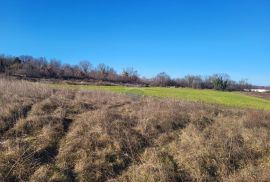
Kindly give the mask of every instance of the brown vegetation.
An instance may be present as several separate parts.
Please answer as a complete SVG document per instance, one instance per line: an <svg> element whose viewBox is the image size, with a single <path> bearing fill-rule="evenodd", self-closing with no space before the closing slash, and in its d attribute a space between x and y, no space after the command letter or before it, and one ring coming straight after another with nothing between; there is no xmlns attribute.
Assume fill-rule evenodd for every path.
<svg viewBox="0 0 270 182"><path fill-rule="evenodd" d="M257 97L270 100L270 93L266 93L254 92L241 92L248 95Z"/></svg>
<svg viewBox="0 0 270 182"><path fill-rule="evenodd" d="M88 92L65 90L52 90L41 84L22 81L11 81L0 78L0 181L7 181L159 181L270 181L270 113L265 111L231 109L190 102L166 100L144 97L140 97L97 91Z"/></svg>

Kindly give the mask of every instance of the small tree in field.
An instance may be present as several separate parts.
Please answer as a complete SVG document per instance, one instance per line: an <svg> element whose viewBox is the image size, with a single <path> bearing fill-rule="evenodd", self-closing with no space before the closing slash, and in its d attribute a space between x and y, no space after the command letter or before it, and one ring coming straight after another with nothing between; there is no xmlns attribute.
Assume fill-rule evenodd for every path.
<svg viewBox="0 0 270 182"><path fill-rule="evenodd" d="M222 91L226 90L227 87L229 82L229 76L226 74L217 74L212 77L212 82L214 86L214 89L218 90L222 90Z"/></svg>

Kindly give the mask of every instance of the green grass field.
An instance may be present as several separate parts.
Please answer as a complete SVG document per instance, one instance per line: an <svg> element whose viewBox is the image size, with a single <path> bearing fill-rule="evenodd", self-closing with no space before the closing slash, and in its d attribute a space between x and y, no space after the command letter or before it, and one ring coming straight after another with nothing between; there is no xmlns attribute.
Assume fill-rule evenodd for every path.
<svg viewBox="0 0 270 182"><path fill-rule="evenodd" d="M130 94L134 95L155 96L153 97L168 98L179 99L191 101L200 101L208 103L219 104L227 106L231 106L245 108L252 108L259 109L270 110L270 100L263 99L242 94L238 92L224 92L212 90L204 90L185 88L171 88L149 87L142 87L144 88L136 87L114 86L102 86L80 85L58 84L52 84L51 86L55 88L66 88L70 89L89 90L103 90L117 92Z"/></svg>

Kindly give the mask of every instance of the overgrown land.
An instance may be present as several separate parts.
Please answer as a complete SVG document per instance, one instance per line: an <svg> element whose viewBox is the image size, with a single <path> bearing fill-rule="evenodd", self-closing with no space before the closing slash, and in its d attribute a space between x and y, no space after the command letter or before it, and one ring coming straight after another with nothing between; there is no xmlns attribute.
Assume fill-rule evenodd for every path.
<svg viewBox="0 0 270 182"><path fill-rule="evenodd" d="M12 80L1 78L0 83L0 181L7 181L102 181L154 181L270 181L270 112L266 110L246 109L240 109L186 100L177 100L149 97L143 95L118 93L96 90L80 90L52 88L44 84Z"/></svg>

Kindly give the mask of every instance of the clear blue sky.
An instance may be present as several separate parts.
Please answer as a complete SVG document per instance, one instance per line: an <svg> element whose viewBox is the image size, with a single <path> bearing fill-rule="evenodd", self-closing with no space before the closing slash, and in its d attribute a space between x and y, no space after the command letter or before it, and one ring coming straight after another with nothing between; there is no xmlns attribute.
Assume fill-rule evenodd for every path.
<svg viewBox="0 0 270 182"><path fill-rule="evenodd" d="M187 74L209 75L215 73L229 73L233 79L247 78L252 84L270 85L270 0L144 0L91 0L87 1L77 0L0 0L0 53L10 55L32 55L36 57L44 56L48 58L59 58L63 63L76 64L81 60L89 60L95 65L102 63L108 64L120 72L124 67L134 67L139 71L140 75L150 77L163 70L173 77L181 77Z"/></svg>

